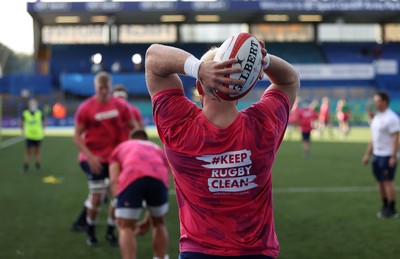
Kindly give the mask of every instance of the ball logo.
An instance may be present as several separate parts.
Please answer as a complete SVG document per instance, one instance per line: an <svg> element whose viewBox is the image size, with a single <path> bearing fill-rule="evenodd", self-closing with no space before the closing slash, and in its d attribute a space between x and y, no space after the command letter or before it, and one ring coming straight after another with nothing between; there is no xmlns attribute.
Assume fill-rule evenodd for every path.
<svg viewBox="0 0 400 259"><path fill-rule="evenodd" d="M243 62L245 59L240 59L238 56L238 61L234 64L240 64L240 66L242 66Z"/></svg>
<svg viewBox="0 0 400 259"><path fill-rule="evenodd" d="M239 79L243 80L246 82L253 73L253 67L254 69L254 64L257 58L257 54L259 49L259 44L253 40L251 40L251 45L247 58L247 60L244 64L245 58L241 59L240 59L238 55L237 59L238 61L234 65L239 64L242 69L244 69L243 73L240 75ZM242 93L243 87L244 86L235 85L234 84L233 89L238 90ZM256 78L251 78L251 80L254 80L258 78ZM256 71L254 71L254 72L258 72Z"/></svg>

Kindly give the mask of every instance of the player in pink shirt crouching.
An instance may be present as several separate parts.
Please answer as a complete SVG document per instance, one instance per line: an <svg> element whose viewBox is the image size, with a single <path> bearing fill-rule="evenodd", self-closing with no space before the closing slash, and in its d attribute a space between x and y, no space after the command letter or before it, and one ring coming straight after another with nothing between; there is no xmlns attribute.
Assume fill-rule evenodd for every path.
<svg viewBox="0 0 400 259"><path fill-rule="evenodd" d="M111 155L110 160L110 173L111 189L114 197L117 197L115 215L119 232L119 242L122 258L127 259L135 259L137 249L135 236L139 230L138 221L141 214L143 201L146 202L150 217L146 217L145 221L150 220L152 224L153 256L161 259L168 258L167 252L168 242L168 233L164 221L164 217L168 211L169 206L168 201L169 171L168 163L162 148L148 140L147 135L143 130L132 131L131 139L124 142L117 146Z"/></svg>
<svg viewBox="0 0 400 259"><path fill-rule="evenodd" d="M257 102L250 107L241 111L237 110L237 101L226 101L217 97L214 91L220 91L226 94L238 94L235 90L227 89L224 84L243 85L244 81L225 77L228 74L240 73L244 70L236 65L230 68L234 64L242 64L234 59L221 62L212 61L217 50L211 50L204 55L200 61L184 50L168 46L156 44L149 47L146 54L146 80L149 92L152 99L154 120L174 176L180 223L180 259L203 259L231 258L262 259L277 258L279 251L279 245L274 226L272 194L272 167L288 122L289 112L295 100L299 86L298 72L290 64L276 56L267 54L264 42L260 41L263 55L263 73L259 76L267 75L272 83ZM182 82L177 74L190 75L198 79L197 86L200 96L202 109L185 97Z"/></svg>

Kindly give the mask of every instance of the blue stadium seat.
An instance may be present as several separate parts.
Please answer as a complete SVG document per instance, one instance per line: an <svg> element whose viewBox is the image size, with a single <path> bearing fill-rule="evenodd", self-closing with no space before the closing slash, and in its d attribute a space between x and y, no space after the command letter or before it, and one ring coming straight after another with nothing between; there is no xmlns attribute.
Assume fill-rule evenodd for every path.
<svg viewBox="0 0 400 259"><path fill-rule="evenodd" d="M329 64L330 63L371 63L375 58L375 53L376 43L323 43L322 48L323 52Z"/></svg>

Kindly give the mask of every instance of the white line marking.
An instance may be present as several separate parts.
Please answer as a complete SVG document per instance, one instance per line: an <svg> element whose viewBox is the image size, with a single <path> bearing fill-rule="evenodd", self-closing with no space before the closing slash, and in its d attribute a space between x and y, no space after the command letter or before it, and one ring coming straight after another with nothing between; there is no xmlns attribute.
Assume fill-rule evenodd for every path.
<svg viewBox="0 0 400 259"><path fill-rule="evenodd" d="M24 137L20 136L16 137L15 137L7 140L0 143L0 149L2 149L18 143L24 140Z"/></svg>
<svg viewBox="0 0 400 259"><path fill-rule="evenodd" d="M283 193L350 193L371 192L375 192L377 191L377 187L373 186L343 186L339 187L298 187L274 188L272 192L278 194ZM170 195L175 195L175 189L170 189L169 192Z"/></svg>

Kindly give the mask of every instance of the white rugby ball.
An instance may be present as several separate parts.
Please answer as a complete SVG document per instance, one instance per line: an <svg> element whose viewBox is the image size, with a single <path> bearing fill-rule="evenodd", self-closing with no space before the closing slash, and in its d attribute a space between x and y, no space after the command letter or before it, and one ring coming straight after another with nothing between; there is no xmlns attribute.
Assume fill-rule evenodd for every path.
<svg viewBox="0 0 400 259"><path fill-rule="evenodd" d="M234 64L227 67L241 67L244 72L226 75L226 77L244 80L245 82L243 86L235 85L224 85L228 88L240 90L240 93L232 95L228 95L218 91L216 92L221 99L228 100L236 100L247 94L254 86L257 82L262 69L262 56L261 47L256 37L249 33L239 33L232 36L222 43L223 44L219 47L213 60L216 61L225 61L235 57L238 61Z"/></svg>

